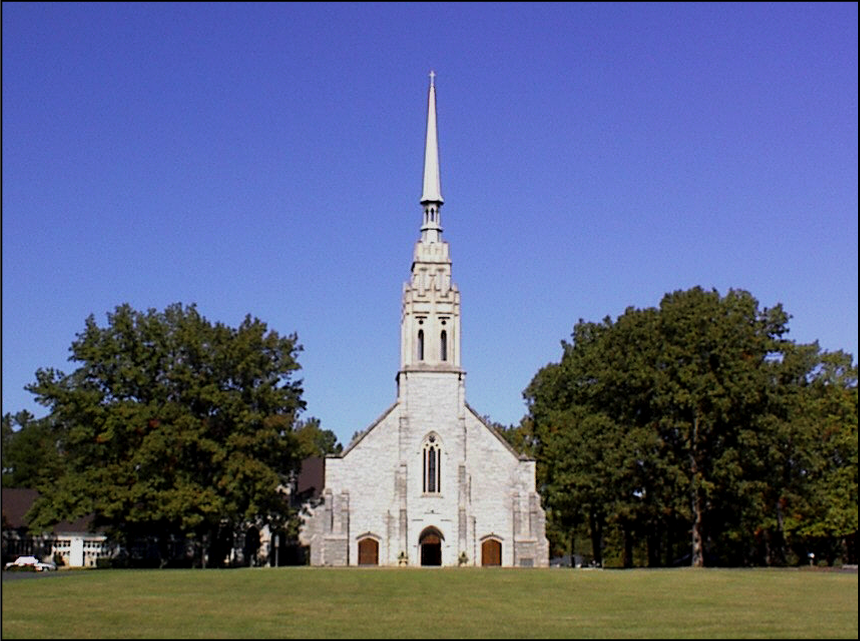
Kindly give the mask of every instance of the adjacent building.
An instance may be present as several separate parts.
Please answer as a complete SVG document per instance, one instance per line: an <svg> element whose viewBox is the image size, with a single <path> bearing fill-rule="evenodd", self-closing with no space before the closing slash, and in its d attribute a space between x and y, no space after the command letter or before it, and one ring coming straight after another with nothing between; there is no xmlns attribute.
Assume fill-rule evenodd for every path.
<svg viewBox="0 0 860 641"><path fill-rule="evenodd" d="M78 519L72 522L64 521L57 524L50 530L37 535L30 533L25 517L39 494L38 490L30 489L2 488L2 553L3 563L13 561L17 556L32 555L43 561L53 561L62 566L71 567L96 567L98 558L113 556L113 548L109 546L104 532L90 528L91 516Z"/></svg>

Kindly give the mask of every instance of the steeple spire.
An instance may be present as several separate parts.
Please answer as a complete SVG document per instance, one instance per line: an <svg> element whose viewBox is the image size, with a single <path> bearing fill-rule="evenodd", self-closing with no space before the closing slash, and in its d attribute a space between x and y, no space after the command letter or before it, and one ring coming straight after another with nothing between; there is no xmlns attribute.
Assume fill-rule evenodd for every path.
<svg viewBox="0 0 860 641"><path fill-rule="evenodd" d="M436 118L435 71L431 71L429 92L423 182L423 193L420 201L424 208L424 214L422 228L422 242L438 242L441 231L440 209L443 201L440 184L439 157Z"/></svg>
<svg viewBox="0 0 860 641"><path fill-rule="evenodd" d="M431 71L428 104L424 169L423 192L420 203L433 202L443 203L441 193L440 182L437 129L436 118L435 72Z"/></svg>

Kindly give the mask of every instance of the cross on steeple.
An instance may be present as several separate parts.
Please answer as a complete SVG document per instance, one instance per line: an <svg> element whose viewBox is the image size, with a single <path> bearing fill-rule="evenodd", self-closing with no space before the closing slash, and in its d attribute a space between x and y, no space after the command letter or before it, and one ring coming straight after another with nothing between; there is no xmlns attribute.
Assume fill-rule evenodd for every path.
<svg viewBox="0 0 860 641"><path fill-rule="evenodd" d="M432 69L429 74L431 81L431 86L434 86L434 79L436 75L434 71Z"/></svg>

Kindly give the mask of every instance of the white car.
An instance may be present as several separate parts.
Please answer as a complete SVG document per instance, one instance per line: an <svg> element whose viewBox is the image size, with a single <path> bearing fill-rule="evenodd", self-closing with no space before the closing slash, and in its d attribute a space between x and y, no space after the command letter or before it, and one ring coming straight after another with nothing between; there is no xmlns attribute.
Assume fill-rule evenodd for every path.
<svg viewBox="0 0 860 641"><path fill-rule="evenodd" d="M12 567L18 567L33 566L37 572L46 571L55 571L58 567L52 562L43 562L34 556L19 556L16 560L5 565L5 569L8 569Z"/></svg>

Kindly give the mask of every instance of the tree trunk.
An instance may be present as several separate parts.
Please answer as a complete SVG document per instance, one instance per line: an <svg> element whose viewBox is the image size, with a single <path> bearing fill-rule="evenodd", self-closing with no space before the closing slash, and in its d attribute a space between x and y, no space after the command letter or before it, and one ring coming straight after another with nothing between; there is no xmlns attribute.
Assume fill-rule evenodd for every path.
<svg viewBox="0 0 860 641"><path fill-rule="evenodd" d="M776 504L777 522L778 526L775 539L775 548L773 558L769 560L769 565L774 564L785 565L786 560L785 549L785 544L786 540L781 498Z"/></svg>
<svg viewBox="0 0 860 641"><path fill-rule="evenodd" d="M662 530L659 524L655 522L649 528L649 533L647 542L648 562L649 567L660 567L661 552Z"/></svg>
<svg viewBox="0 0 860 641"><path fill-rule="evenodd" d="M692 550L691 567L704 567L704 561L702 537L702 522L703 502L700 490L697 488L694 489L693 510L692 539Z"/></svg>
<svg viewBox="0 0 860 641"><path fill-rule="evenodd" d="M633 542L632 527L629 522L625 522L622 527L624 542L623 567L626 568L633 568Z"/></svg>
<svg viewBox="0 0 860 641"><path fill-rule="evenodd" d="M593 559L598 565L602 567L602 518L593 511L590 514L590 525L592 544L592 549Z"/></svg>
<svg viewBox="0 0 860 641"><path fill-rule="evenodd" d="M667 521L665 534L664 563L665 567L673 567L675 556L676 541L677 537L676 534L677 524L674 518L671 518Z"/></svg>
<svg viewBox="0 0 860 641"><path fill-rule="evenodd" d="M693 513L691 567L704 567L702 527L702 522L704 503L700 481L697 460L698 420L698 414L693 418L693 431L690 449L690 455L692 486L692 509Z"/></svg>

